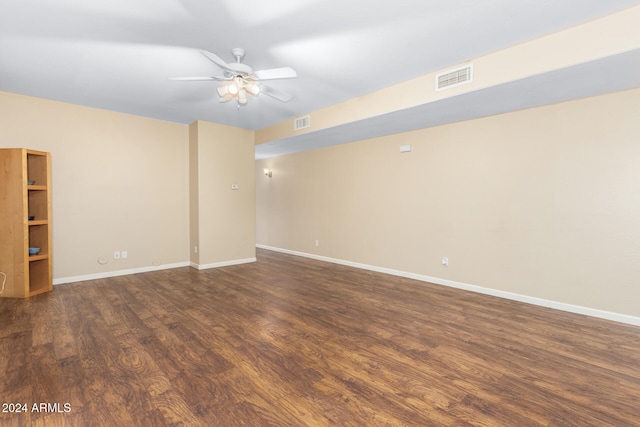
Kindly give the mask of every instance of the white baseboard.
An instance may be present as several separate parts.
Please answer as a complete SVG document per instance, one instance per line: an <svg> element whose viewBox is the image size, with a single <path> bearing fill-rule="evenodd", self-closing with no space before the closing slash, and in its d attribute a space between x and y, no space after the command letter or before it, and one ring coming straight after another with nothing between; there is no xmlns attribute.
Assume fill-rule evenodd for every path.
<svg viewBox="0 0 640 427"><path fill-rule="evenodd" d="M633 316L611 312L580 306L534 297L459 282L392 269L385 268L327 257L258 244L255 244L257 248L294 255L337 264L398 276L474 292L526 303L573 313L604 319L637 326L640 326L640 317Z"/></svg>
<svg viewBox="0 0 640 427"><path fill-rule="evenodd" d="M78 276L59 278L53 280L53 285L57 285L66 283L70 283L100 279L127 275L162 270L175 268L189 266L189 262L183 262L181 263L167 264L156 266L152 266L129 269L112 271Z"/></svg>
<svg viewBox="0 0 640 427"><path fill-rule="evenodd" d="M216 268L247 263L256 262L257 258L253 257L253 258L242 259L202 265L188 262L184 262L171 264L166 264L158 266L152 266L113 271L84 275L60 278L53 280L53 285L93 280L127 275L148 272L170 269L189 266L201 270L212 268Z"/></svg>
<svg viewBox="0 0 640 427"><path fill-rule="evenodd" d="M251 257L253 258L240 259L214 263L200 265L195 263L190 263L190 266L199 270L229 266L254 262L258 261L256 257Z"/></svg>

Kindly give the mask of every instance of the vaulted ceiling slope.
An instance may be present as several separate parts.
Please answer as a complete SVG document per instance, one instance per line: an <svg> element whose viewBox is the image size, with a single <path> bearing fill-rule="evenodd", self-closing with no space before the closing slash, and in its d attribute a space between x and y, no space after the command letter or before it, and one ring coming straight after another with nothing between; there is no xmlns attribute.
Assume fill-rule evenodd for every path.
<svg viewBox="0 0 640 427"><path fill-rule="evenodd" d="M0 18L0 90L181 123L203 120L257 130L442 69L600 18L640 4L631 0L505 0L438 2L428 0L368 1L321 0L218 0L118 0L83 2L72 0L23 0L4 5ZM257 70L289 66L296 70L299 78L269 82L272 88L290 93L294 99L285 103L260 95L239 109L234 103L218 103L217 82L209 81L196 82L170 81L169 76L219 75L222 70L198 52L206 49L231 63L233 47L243 47L247 52L245 62ZM463 104L449 101L440 107L456 111Z"/></svg>

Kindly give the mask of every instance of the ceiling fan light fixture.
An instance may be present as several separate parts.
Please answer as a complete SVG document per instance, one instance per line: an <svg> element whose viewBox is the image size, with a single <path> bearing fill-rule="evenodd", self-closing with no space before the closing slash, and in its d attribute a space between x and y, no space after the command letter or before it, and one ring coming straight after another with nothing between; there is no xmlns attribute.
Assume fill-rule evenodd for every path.
<svg viewBox="0 0 640 427"><path fill-rule="evenodd" d="M251 94L251 95L256 96L259 94L260 90L259 86L254 82L248 82L245 86L246 91Z"/></svg>
<svg viewBox="0 0 640 427"><path fill-rule="evenodd" d="M240 105L244 105L247 104L248 100L248 95L247 91L243 88L239 90L238 95L238 102Z"/></svg>
<svg viewBox="0 0 640 427"><path fill-rule="evenodd" d="M237 94L237 88L234 86L230 84L225 83L217 88L217 92L220 97L223 98Z"/></svg>
<svg viewBox="0 0 640 427"><path fill-rule="evenodd" d="M226 82L217 88L217 92L220 98L220 102L227 102L235 99L239 105L247 105L250 96L256 96L259 94L260 90L259 86L255 80L251 79L251 77L237 76L230 81Z"/></svg>

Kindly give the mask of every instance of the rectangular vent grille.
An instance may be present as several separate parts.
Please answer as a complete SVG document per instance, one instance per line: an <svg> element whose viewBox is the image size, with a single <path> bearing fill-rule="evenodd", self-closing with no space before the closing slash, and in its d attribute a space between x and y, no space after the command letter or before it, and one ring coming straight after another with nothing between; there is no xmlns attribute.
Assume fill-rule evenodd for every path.
<svg viewBox="0 0 640 427"><path fill-rule="evenodd" d="M441 73L436 76L436 90L446 89L468 83L472 81L473 68L472 64L460 68L451 70Z"/></svg>
<svg viewBox="0 0 640 427"><path fill-rule="evenodd" d="M310 116L308 115L295 119L294 126L294 130L298 130L310 127Z"/></svg>

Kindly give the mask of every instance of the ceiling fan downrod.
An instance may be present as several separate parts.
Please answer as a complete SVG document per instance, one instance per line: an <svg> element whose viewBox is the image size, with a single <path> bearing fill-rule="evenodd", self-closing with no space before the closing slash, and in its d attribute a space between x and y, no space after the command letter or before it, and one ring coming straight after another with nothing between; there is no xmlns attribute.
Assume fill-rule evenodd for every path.
<svg viewBox="0 0 640 427"><path fill-rule="evenodd" d="M232 54L236 60L236 63L241 63L244 58L246 53L244 49L240 48L233 48L232 50Z"/></svg>

